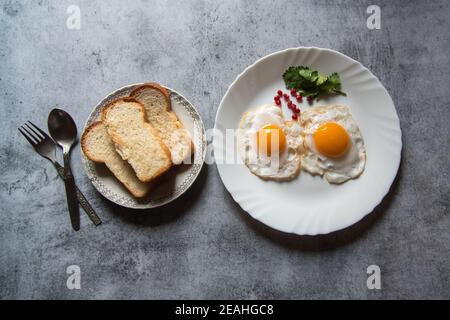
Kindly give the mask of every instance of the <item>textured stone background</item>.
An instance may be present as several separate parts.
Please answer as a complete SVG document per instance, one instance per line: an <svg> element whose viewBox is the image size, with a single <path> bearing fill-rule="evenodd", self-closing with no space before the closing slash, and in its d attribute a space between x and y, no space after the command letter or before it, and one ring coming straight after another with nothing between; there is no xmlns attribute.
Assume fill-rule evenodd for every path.
<svg viewBox="0 0 450 320"><path fill-rule="evenodd" d="M446 1L228 1L105 1L20 1L1 0L0 11L0 215L0 298L70 298L450 298L450 266L449 101L450 3ZM387 199L366 219L347 230L323 237L295 237L276 232L254 221L234 203L221 182L215 166L206 166L192 189L176 202L163 208L143 213L129 212L111 204L96 192L82 171L78 145L73 153L72 162L78 184L105 222L97 229L82 215L82 231L75 233L70 229L62 183L49 163L34 153L17 131L17 126L29 119L44 127L48 111L56 105L70 111L80 128L96 102L109 92L128 83L155 80L177 89L197 106L207 127L212 127L219 102L228 86L241 70L259 58L274 51L295 46L318 46L337 49L368 66L387 88L396 104L403 132L403 159L398 177ZM366 7L373 3L382 7L382 30L372 32L366 28ZM382 272L382 291L369 291L366 286L366 267L371 264L380 265ZM82 290L66 289L66 266L80 264L82 275ZM66 9L71 4L79 4L82 15L81 31L66 29Z"/></svg>

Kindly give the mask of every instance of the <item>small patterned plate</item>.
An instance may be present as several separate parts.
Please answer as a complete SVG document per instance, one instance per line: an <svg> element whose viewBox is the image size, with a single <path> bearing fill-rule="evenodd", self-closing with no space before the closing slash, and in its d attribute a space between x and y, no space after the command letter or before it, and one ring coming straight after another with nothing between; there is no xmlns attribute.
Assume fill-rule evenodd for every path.
<svg viewBox="0 0 450 320"><path fill-rule="evenodd" d="M84 169L88 177L96 189L107 199L119 205L130 208L137 209L147 209L157 207L171 202L180 196L193 184L200 172L204 162L206 153L206 135L204 126L200 116L196 109L187 99L177 92L172 89L166 87L170 94L172 105L172 109L188 131L194 144L194 151L192 164L184 164L176 166L169 170L151 190L148 196L141 199L133 197L128 191L103 164L95 163L86 158L82 151L81 156ZM83 131L91 124L99 119L101 112L106 105L112 101L129 95L131 91L144 83L138 83L123 87L111 93L95 106L86 123Z"/></svg>

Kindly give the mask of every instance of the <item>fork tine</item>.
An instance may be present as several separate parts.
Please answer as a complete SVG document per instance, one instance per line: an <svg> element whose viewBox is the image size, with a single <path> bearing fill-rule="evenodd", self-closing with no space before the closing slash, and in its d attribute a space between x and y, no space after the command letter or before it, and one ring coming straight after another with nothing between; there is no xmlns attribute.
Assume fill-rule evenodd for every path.
<svg viewBox="0 0 450 320"><path fill-rule="evenodd" d="M36 130L27 123L23 124L34 133L39 139L40 140L46 139L45 138L45 134L44 136L36 131Z"/></svg>
<svg viewBox="0 0 450 320"><path fill-rule="evenodd" d="M36 141L35 143L24 131L21 127L17 129L19 130L19 131L27 140L33 147L36 145Z"/></svg>
<svg viewBox="0 0 450 320"><path fill-rule="evenodd" d="M37 144L40 142L41 142L42 138L39 136L37 136L31 132L30 132L27 128L25 123L25 127L23 124L21 127L21 129L25 131L31 138L36 141L36 145Z"/></svg>
<svg viewBox="0 0 450 320"><path fill-rule="evenodd" d="M42 138L50 138L47 134L33 123L30 121L26 121L30 124L44 137Z"/></svg>

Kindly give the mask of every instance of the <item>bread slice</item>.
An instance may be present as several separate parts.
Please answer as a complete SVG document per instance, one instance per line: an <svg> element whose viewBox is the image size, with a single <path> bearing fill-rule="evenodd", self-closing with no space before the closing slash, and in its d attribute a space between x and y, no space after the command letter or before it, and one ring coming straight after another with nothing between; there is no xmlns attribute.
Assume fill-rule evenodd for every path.
<svg viewBox="0 0 450 320"><path fill-rule="evenodd" d="M171 109L171 101L168 91L163 87L155 83L148 83L137 88L131 92L130 96L140 102L144 107L146 112L147 120L157 131L160 137L170 150L172 162L175 164L181 164L186 158L192 154L193 150L193 146L189 134L180 122L175 114Z"/></svg>
<svg viewBox="0 0 450 320"><path fill-rule="evenodd" d="M170 151L149 123L145 122L145 111L143 106L135 100L130 98L122 98L112 102L105 107L102 112L102 121L105 125L108 133L115 146L116 150L124 160L128 161L133 168L139 180L143 182L149 182L167 171L172 165L170 155Z"/></svg>
<svg viewBox="0 0 450 320"><path fill-rule="evenodd" d="M107 132L106 128L100 120L87 127L81 138L81 147L86 157L92 161L105 164L108 168L116 177L129 191L134 197L144 197L148 192L151 186L147 183L144 183L139 180L129 163L122 159L115 149L114 145Z"/></svg>

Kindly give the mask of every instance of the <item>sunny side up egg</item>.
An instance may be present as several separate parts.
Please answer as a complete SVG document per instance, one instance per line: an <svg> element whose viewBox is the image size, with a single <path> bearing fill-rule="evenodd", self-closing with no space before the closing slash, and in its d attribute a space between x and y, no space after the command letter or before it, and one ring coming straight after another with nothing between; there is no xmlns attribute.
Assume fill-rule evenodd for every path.
<svg viewBox="0 0 450 320"><path fill-rule="evenodd" d="M298 122L294 121L285 121L280 107L271 105L265 105L255 109L244 113L241 119L237 136L237 143L240 154L244 162L252 173L266 180L286 181L294 179L300 173L301 163L301 149L303 145L300 126Z"/></svg>
<svg viewBox="0 0 450 320"><path fill-rule="evenodd" d="M339 105L331 105L329 106L315 107L304 111L301 116L301 123L303 131L305 149L301 157L301 160L303 169L314 175L321 175L330 183L339 184L351 179L357 178L364 171L366 159L366 152L363 138L360 131L347 106Z"/></svg>

